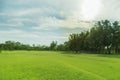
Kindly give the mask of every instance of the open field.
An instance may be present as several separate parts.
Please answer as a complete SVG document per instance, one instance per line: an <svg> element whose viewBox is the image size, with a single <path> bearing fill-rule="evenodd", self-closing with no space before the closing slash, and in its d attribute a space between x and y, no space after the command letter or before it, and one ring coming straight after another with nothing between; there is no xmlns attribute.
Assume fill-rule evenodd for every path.
<svg viewBox="0 0 120 80"><path fill-rule="evenodd" d="M2 51L4 52L0 53L0 80L119 80L120 78L120 60L119 55L106 55L88 54L66 54L62 54L65 52L61 52L43 51Z"/></svg>

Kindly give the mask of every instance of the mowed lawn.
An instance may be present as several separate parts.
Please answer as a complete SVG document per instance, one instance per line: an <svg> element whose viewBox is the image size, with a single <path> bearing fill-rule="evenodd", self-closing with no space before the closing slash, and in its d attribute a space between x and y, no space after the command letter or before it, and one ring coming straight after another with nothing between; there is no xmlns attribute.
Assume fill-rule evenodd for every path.
<svg viewBox="0 0 120 80"><path fill-rule="evenodd" d="M62 52L44 51L2 51L4 52L0 53L0 80L120 80L120 60L119 55L106 55L88 54L73 54L66 52Z"/></svg>

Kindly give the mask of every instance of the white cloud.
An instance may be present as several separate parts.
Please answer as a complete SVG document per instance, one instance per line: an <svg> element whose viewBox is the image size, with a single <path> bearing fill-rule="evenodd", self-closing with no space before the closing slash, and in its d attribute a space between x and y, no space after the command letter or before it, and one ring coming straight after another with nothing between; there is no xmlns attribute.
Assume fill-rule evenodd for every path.
<svg viewBox="0 0 120 80"><path fill-rule="evenodd" d="M21 30L0 30L0 34L16 34L23 33L23 31Z"/></svg>
<svg viewBox="0 0 120 80"><path fill-rule="evenodd" d="M14 17L17 16L15 17L19 16L17 17L22 16L26 16L31 15L37 13L41 13L41 9L37 8L28 8L30 9L25 9L17 10L13 10L7 11L0 13L1 16L12 16Z"/></svg>
<svg viewBox="0 0 120 80"><path fill-rule="evenodd" d="M46 30L60 28L66 28L67 29L68 28L69 29L82 28L90 29L93 25L92 21L84 21L74 18L70 18L62 20L58 19L54 17L47 17L45 18L40 18L37 23L38 26L34 26L33 29L38 30Z"/></svg>
<svg viewBox="0 0 120 80"><path fill-rule="evenodd" d="M60 40L58 41L67 40L64 38L68 37L68 34L72 32L75 32L74 29L79 29L79 31L83 31L82 30L91 28L94 24L92 21L86 21L81 17L83 17L82 14L81 7L83 3L82 3L84 0L43 0L16 0L18 1L12 0L2 0L6 2L2 3L2 5L3 5L0 11L0 36L4 36L1 38L5 39L6 37L6 40L10 38L16 39L25 40L27 43L27 40L31 40L29 41L33 42L33 38L36 43L40 43L38 42L40 41L44 43L47 43L53 40ZM108 19L115 19L119 20L120 18L120 14L119 16L120 10L120 1L118 0L100 0L102 3L101 11L100 11L98 16L96 16L95 20ZM67 34L65 35L55 35L57 34ZM68 31L64 31L64 28L66 30L70 30ZM63 30L63 31L60 32L60 30ZM89 12L85 14L89 14ZM1 6L1 2L0 4ZM58 29L59 31L57 31ZM91 3L92 5L92 2ZM11 30L8 30L9 29ZM43 30L45 31L42 31Z"/></svg>
<svg viewBox="0 0 120 80"><path fill-rule="evenodd" d="M6 27L16 27L23 26L23 23L19 22L15 23L15 22L11 23L0 23L0 26L3 27L3 26Z"/></svg>
<svg viewBox="0 0 120 80"><path fill-rule="evenodd" d="M38 35L31 32L29 32L21 30L13 29L15 30L1 30L0 33L2 35L7 35L16 37L21 38L34 38L32 37L37 38L40 37Z"/></svg>

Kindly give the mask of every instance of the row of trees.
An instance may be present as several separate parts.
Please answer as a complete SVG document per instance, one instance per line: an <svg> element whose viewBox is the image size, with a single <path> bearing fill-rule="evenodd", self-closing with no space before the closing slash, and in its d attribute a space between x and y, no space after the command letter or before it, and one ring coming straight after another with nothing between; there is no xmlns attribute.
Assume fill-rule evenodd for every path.
<svg viewBox="0 0 120 80"><path fill-rule="evenodd" d="M24 44L19 42L11 41L5 41L5 42L0 44L0 52L3 50L46 50L44 51L49 50L53 50L53 51L57 50L62 51L60 50L65 50L65 48L63 44L57 45L57 41L52 41L49 46L43 45L37 45L33 44L33 45Z"/></svg>
<svg viewBox="0 0 120 80"><path fill-rule="evenodd" d="M44 51L48 50L59 51L63 51L64 50L65 52L66 48L64 47L67 47L63 44L58 45L57 42L58 41L52 41L49 46L43 45L37 45L33 44L33 45L24 44L19 42L11 41L5 41L5 42L0 44L0 52L3 50L46 50Z"/></svg>
<svg viewBox="0 0 120 80"><path fill-rule="evenodd" d="M0 49L3 50L49 50L66 51L83 52L87 52L108 53L108 54L115 53L120 53L120 26L118 21L111 22L107 20L103 20L105 21L98 21L95 25L94 27L93 27L89 30L85 32L82 32L78 34L70 34L69 38L68 42L67 40L64 44L59 44L58 46L56 41L52 41L50 45L51 46L39 45L32 45L32 46L25 44L23 44L19 42L10 41L6 41L5 43L0 44Z"/></svg>
<svg viewBox="0 0 120 80"><path fill-rule="evenodd" d="M69 47L69 50L77 52L80 51L95 52L102 53L106 53L111 54L111 52L114 53L120 53L120 26L118 21L114 21L112 24L110 21L106 20L104 21L100 21L95 24L95 27L94 27L88 31L80 33L81 34L71 34L69 37L69 41L67 43Z"/></svg>
<svg viewBox="0 0 120 80"><path fill-rule="evenodd" d="M0 46L0 50L50 50L50 47L49 46L41 45L43 46L39 45L35 45L33 44L32 46L27 44L19 43L21 42L9 41L4 42L6 43L1 43Z"/></svg>

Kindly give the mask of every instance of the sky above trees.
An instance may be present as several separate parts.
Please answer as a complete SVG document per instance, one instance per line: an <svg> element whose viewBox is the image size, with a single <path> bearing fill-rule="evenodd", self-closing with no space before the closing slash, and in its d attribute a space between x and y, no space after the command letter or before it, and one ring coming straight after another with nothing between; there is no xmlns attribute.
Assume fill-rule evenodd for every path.
<svg viewBox="0 0 120 80"><path fill-rule="evenodd" d="M24 43L33 44L33 43L38 44L42 44L49 45L50 42L54 40L59 41L57 42L61 43L67 40L69 34L72 33L77 33L86 30L90 29L93 25L93 21L96 21L104 19L115 20L119 20L120 18L120 1L118 0L0 0L0 42L3 42L7 40L19 41Z"/></svg>

